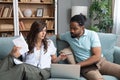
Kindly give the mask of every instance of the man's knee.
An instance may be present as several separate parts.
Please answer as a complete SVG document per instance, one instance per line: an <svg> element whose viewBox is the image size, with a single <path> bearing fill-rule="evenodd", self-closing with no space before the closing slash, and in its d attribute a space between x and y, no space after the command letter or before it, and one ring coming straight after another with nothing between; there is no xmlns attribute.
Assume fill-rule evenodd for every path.
<svg viewBox="0 0 120 80"><path fill-rule="evenodd" d="M84 74L84 78L85 77L89 80L104 80L102 75L101 74L98 70L94 70L90 71Z"/></svg>

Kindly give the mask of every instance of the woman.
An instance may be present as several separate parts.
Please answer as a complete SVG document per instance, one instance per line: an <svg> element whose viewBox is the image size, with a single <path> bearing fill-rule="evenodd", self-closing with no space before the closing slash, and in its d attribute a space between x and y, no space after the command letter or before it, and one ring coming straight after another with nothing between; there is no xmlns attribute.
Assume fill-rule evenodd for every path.
<svg viewBox="0 0 120 80"><path fill-rule="evenodd" d="M56 52L56 48L55 48L53 43L52 40L46 38L46 34L47 28L46 23L41 21L42 22L36 21L32 24L32 25L29 33L27 37L27 41L29 49L30 50L26 53L22 55L21 55L19 51L20 49L20 47L14 47L11 52L9 56L3 60L1 64L0 65L1 69L0 67L0 80L45 80L50 77L50 69L51 61L55 63L61 60L64 60L67 56L64 54L59 55L58 58L55 54ZM14 64L13 57L18 58L16 59L20 59L21 58L23 62L25 62L26 63L16 65Z"/></svg>

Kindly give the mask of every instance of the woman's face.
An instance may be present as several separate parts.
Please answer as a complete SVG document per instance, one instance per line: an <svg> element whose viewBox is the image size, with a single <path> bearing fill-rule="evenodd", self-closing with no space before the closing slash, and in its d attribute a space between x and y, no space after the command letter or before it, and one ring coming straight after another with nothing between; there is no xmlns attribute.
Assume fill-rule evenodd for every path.
<svg viewBox="0 0 120 80"><path fill-rule="evenodd" d="M44 39L45 38L46 32L47 30L45 26L42 31L38 33L38 39Z"/></svg>

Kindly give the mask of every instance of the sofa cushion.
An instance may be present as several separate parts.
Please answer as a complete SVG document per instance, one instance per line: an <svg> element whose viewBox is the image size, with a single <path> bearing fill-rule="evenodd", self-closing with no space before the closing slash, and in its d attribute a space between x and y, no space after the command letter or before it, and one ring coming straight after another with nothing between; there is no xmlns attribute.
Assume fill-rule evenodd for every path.
<svg viewBox="0 0 120 80"><path fill-rule="evenodd" d="M114 48L114 55L113 53L114 57L114 62L118 64L120 64L120 58L119 60L120 56L120 47L116 46Z"/></svg>
<svg viewBox="0 0 120 80"><path fill-rule="evenodd" d="M115 34L107 33L98 33L98 35L100 39L102 50L102 52L105 58L109 61L113 62L113 57L114 47L116 43L117 39L117 36Z"/></svg>
<svg viewBox="0 0 120 80"><path fill-rule="evenodd" d="M58 78L51 78L46 80L77 80L75 79L70 79Z"/></svg>
<svg viewBox="0 0 120 80"><path fill-rule="evenodd" d="M118 80L116 77L108 75L103 75L104 80ZM77 80L87 80L85 78L81 76L80 79Z"/></svg>
<svg viewBox="0 0 120 80"><path fill-rule="evenodd" d="M8 55L11 51L14 45L12 41L12 40L16 38L17 37L1 37L0 40L0 45L2 45L0 49L0 59L1 59Z"/></svg>
<svg viewBox="0 0 120 80"><path fill-rule="evenodd" d="M53 41L53 42L55 46L56 47L57 47L56 40L56 36L54 35L47 38L50 39Z"/></svg>
<svg viewBox="0 0 120 80"><path fill-rule="evenodd" d="M118 80L116 77L108 75L103 75L104 80ZM70 79L58 78L51 78L46 80L76 80L76 79ZM78 80L87 80L83 77L80 77L80 79L77 79Z"/></svg>
<svg viewBox="0 0 120 80"><path fill-rule="evenodd" d="M120 80L116 78L116 77L108 75L103 75L104 80Z"/></svg>

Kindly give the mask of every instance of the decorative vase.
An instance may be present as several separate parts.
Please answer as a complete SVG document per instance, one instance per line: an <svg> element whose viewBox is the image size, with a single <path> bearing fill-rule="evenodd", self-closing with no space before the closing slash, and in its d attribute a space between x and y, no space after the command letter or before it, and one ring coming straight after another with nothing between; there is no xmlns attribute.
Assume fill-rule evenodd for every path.
<svg viewBox="0 0 120 80"><path fill-rule="evenodd" d="M23 12L25 17L31 17L32 15L32 10L30 9L25 9L24 12Z"/></svg>

